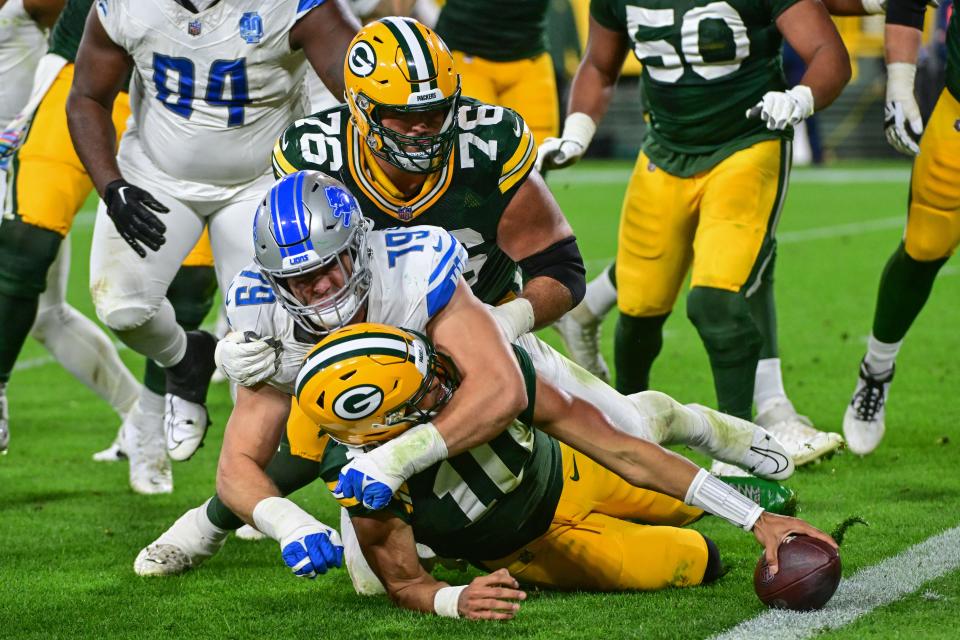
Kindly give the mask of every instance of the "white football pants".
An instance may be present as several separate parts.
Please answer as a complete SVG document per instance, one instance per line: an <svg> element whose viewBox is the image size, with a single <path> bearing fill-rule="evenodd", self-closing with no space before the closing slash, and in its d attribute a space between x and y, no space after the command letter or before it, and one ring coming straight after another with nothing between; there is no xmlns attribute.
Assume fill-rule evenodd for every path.
<svg viewBox="0 0 960 640"><path fill-rule="evenodd" d="M186 348L186 333L176 324L174 310L165 293L182 263L201 236L204 226L208 225L220 291L227 291L234 276L253 258L252 223L257 206L274 182L269 165L269 154L265 154L265 171L259 178L230 188L180 182L184 188L175 188L176 180L164 174L138 149L139 141L134 137L123 141L129 147L120 156L120 167L127 181L146 190L171 211L157 215L166 226L165 242L156 253L147 249L147 258L140 258L119 235L102 201L97 212L91 256L90 288L98 317L117 334L125 344L164 367L172 366L183 358Z"/></svg>

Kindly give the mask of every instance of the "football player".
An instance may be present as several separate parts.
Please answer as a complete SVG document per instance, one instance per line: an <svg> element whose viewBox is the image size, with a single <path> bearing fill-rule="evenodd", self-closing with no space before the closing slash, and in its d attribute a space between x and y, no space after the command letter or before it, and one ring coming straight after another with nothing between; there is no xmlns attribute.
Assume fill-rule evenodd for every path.
<svg viewBox="0 0 960 640"><path fill-rule="evenodd" d="M461 76L463 94L485 103L505 106L519 113L538 143L557 134L559 125L559 108L556 81L552 60L547 49L546 24L550 0L496 0L481 3L469 0L448 0L441 9L435 30L451 49L457 69Z"/></svg>
<svg viewBox="0 0 960 640"><path fill-rule="evenodd" d="M462 394L421 431L415 446L384 447L376 457L356 456L344 474L388 498L406 475L496 437L521 411L526 402L520 371L499 326L461 278L469 263L466 251L449 232L429 225L369 231L355 199L341 183L319 172L309 171L287 175L270 190L255 217L255 263L239 273L226 296L232 338L242 345L243 336L271 336L271 359L263 375L242 384L226 432L218 470L217 496L187 513L137 556L134 567L140 575L171 575L189 569L217 551L230 530L255 521L257 528L279 541L289 564L300 575L323 571L328 564L339 564L335 533L286 500L278 499L316 479L316 467L292 456L287 442L281 440L302 359L322 335L347 324L365 321L405 324L424 332L448 353L460 371ZM656 393L651 404L621 397L600 408L624 422L618 426L640 437L699 445L770 478L786 478L794 469L782 446L757 426L704 409L686 408ZM558 375L549 358L563 358L529 335L530 352L550 375ZM350 408L366 402L359 397L349 400ZM237 364L237 351L227 355Z"/></svg>
<svg viewBox="0 0 960 640"><path fill-rule="evenodd" d="M525 596L516 580L542 588L602 591L653 590L711 583L723 574L717 545L697 531L679 528L709 512L755 534L775 574L779 544L790 534L810 535L837 547L833 539L800 520L771 514L695 464L649 441L631 438L614 427L603 412L538 377L529 354L520 346L512 345L526 391L527 405L508 429L488 443L433 464L411 475L385 510L375 511L345 491L341 468L363 449L383 450L402 440L415 442L444 407L460 399L459 368L421 333L365 322L338 330L325 337L307 356L296 382L298 408L307 418L289 422L288 433L292 453L319 462L317 471L350 515L361 550L395 605L454 618L512 619ZM469 585L452 586L434 579L420 564L414 541L429 545L441 557L464 558L493 574L475 578Z"/></svg>
<svg viewBox="0 0 960 640"><path fill-rule="evenodd" d="M960 72L960 23L954 10L946 31L947 62L945 87L940 95L925 131L914 95L914 80L925 7L923 0L889 0L885 31L885 57L887 65L887 84L884 127L888 141L899 151L914 157L906 226L902 242L890 257L882 273L866 355L861 361L857 385L844 417L843 430L850 450L861 455L869 454L878 446L885 432L885 408L888 390L894 374L896 356L910 327L927 300L938 272L960 244Z"/></svg>
<svg viewBox="0 0 960 640"><path fill-rule="evenodd" d="M63 9L53 28L48 51L39 61L32 92L19 106L20 112L4 133L9 143L5 151L11 154L8 190L0 232L0 326L5 327L0 339L0 431L8 432L5 395L2 390L29 332L45 346L65 367L108 402L124 420L113 446L93 456L99 460L117 460L120 455L130 457L130 488L139 493L167 493L173 490L172 475L163 443L162 424L164 375L155 364L148 362L142 390L120 360L113 344L100 328L65 302L65 291L70 265L69 243L63 243L77 213L93 187L68 138L65 106L74 71L74 60L92 0L70 0L66 3L28 0L22 6L43 25ZM214 283L209 245L202 240L186 259L169 292L179 321L188 328L197 328L211 305ZM125 90L118 96L112 116L118 132L122 132L129 110ZM15 2L4 5L5 12L19 4ZM5 84L12 94L20 88Z"/></svg>
<svg viewBox="0 0 960 640"><path fill-rule="evenodd" d="M621 309L616 332L617 386L626 393L648 388L650 369L662 346L662 327L673 307L688 269L693 272L686 313L698 330L710 360L720 410L749 420L756 398L759 423L769 428L790 450L797 465L810 462L841 446L840 435L820 432L794 410L783 389L777 352L772 286L776 226L786 192L791 156L792 126L833 101L851 76L848 55L825 9L815 0L786 0L770 3L742 0L700 6L697 2L668 3L661 0L592 0L588 48L573 83L563 136L544 142L538 151L543 168L567 167L581 157L607 107L625 56L631 48L643 64L642 81L651 121L623 203L615 278L622 286L615 290L609 273L599 277L599 296L589 295L572 317L596 336L599 314L613 296ZM802 83L788 91L781 71L780 48L784 37L808 64Z"/></svg>
<svg viewBox="0 0 960 640"><path fill-rule="evenodd" d="M70 132L79 154L103 200L97 214L91 258L91 292L99 318L127 345L166 368L165 430L168 453L175 461L190 458L202 442L209 422L204 403L213 369L214 337L204 332L186 332L178 326L166 291L181 261L208 227L219 281L223 292L249 258L249 215L272 180L268 153L263 153L283 124L304 114L303 76L307 59L331 90L342 91L341 65L346 47L359 25L336 0L269 1L97 0L87 20L67 109ZM130 73L137 108L115 154L117 125L109 117L120 88Z"/></svg>
<svg viewBox="0 0 960 640"><path fill-rule="evenodd" d="M532 329L548 325L581 300L585 284L584 268L574 235L551 193L533 168L537 149L528 126L514 111L462 96L457 64L447 46L433 31L412 19L392 17L370 23L352 40L344 65L347 104L311 115L290 125L277 142L272 159L277 176L301 169L318 170L343 180L377 228L429 224L446 228L466 247L470 258L464 274L478 298L489 304L500 304L495 313L504 319L508 342ZM525 281L520 293L518 263Z"/></svg>

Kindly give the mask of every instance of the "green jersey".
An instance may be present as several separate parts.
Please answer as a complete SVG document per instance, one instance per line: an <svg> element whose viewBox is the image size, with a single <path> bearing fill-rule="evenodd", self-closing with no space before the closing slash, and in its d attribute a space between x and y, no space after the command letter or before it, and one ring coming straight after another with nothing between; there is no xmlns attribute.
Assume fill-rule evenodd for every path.
<svg viewBox="0 0 960 640"><path fill-rule="evenodd" d="M430 547L441 557L462 558L477 562L505 557L545 533L553 520L563 485L561 453L557 442L531 426L536 388L536 376L530 356L519 346L513 346L525 379L529 402L527 410L504 432L489 442L434 465L410 478L400 490L387 508L412 526L416 540ZM357 450L329 440L320 463L320 474L329 487L335 486L340 470ZM354 500L341 500L351 515L363 515L370 512Z"/></svg>
<svg viewBox="0 0 960 640"><path fill-rule="evenodd" d="M707 170L733 153L763 140L792 137L792 131L769 131L760 119L747 119L744 114L769 91L783 91L786 87L781 60L782 37L775 24L776 17L799 0L591 0L591 15L601 26L628 34L636 56L643 65L642 76L644 95L651 119L642 148L655 164L672 174L685 177Z"/></svg>
<svg viewBox="0 0 960 640"><path fill-rule="evenodd" d="M74 62L83 32L87 16L94 0L68 0L63 9L51 32L48 51L64 58L69 62Z"/></svg>
<svg viewBox="0 0 960 640"><path fill-rule="evenodd" d="M546 31L547 11L550 0L447 0L440 13L435 30L452 50L495 61L513 61L536 56L547 51Z"/></svg>
<svg viewBox="0 0 960 640"><path fill-rule="evenodd" d="M490 304L497 304L506 294L519 288L518 266L497 245L497 228L504 210L531 170L536 156L536 147L532 135L519 115L507 108L485 104L469 98L462 98L458 116L459 133L450 157L442 170L432 174L416 197L404 199L394 192L369 153L345 105L322 111L297 121L285 130L274 149L273 166L278 177L299 170L319 170L343 182L358 200L361 210L377 229L418 225L434 225L450 231L467 250L469 259L463 275L479 299Z"/></svg>
<svg viewBox="0 0 960 640"><path fill-rule="evenodd" d="M951 16L946 33L947 60L946 65L946 88L956 100L960 101L960 20L957 16L956 7Z"/></svg>

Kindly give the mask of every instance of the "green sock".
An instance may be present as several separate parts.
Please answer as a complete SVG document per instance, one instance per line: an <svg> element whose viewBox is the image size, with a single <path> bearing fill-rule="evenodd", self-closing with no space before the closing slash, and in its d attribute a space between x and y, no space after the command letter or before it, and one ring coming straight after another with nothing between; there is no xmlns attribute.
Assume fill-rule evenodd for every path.
<svg viewBox="0 0 960 640"><path fill-rule="evenodd" d="M617 390L624 395L647 390L649 386L649 376L652 365L661 350L663 342L662 327L669 314L651 317L633 317L620 312L615 333L615 350L616 384Z"/></svg>
<svg viewBox="0 0 960 640"><path fill-rule="evenodd" d="M929 297L935 279L939 270L948 258L927 262L921 262L909 257L902 242L887 262L881 278L873 324L873 336L878 340L885 343L895 343L902 340Z"/></svg>
<svg viewBox="0 0 960 640"><path fill-rule="evenodd" d="M774 291L774 275L775 253L767 266L759 286L747 300L753 320L763 338L763 342L759 359L779 358L777 322Z"/></svg>
<svg viewBox="0 0 960 640"><path fill-rule="evenodd" d="M0 326L2 330L0 334L0 384L8 381L18 356L36 318L38 306L38 297L15 297L0 293Z"/></svg>
<svg viewBox="0 0 960 640"><path fill-rule="evenodd" d="M708 354L713 374L719 411L750 421L752 415L754 381L763 339L750 314L749 306L741 293L705 287L694 287L688 295L687 308L688 316L697 328Z"/></svg>

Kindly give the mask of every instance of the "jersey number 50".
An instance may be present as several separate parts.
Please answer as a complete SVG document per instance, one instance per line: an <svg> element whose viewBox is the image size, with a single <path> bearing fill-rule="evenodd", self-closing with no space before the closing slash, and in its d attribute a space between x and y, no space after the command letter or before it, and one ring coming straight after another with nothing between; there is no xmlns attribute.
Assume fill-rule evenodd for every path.
<svg viewBox="0 0 960 640"><path fill-rule="evenodd" d="M205 102L213 106L228 108L227 126L240 126L244 124L244 106L250 103L245 58L231 60L217 60L211 66L206 86ZM193 110L194 91L196 86L194 62L187 58L166 56L154 52L153 61L153 77L156 87L158 100L169 110L189 120ZM177 76L177 87L174 93L167 85L171 72ZM227 82L230 86L230 98L224 98ZM177 96L173 102L169 100L172 95Z"/></svg>

